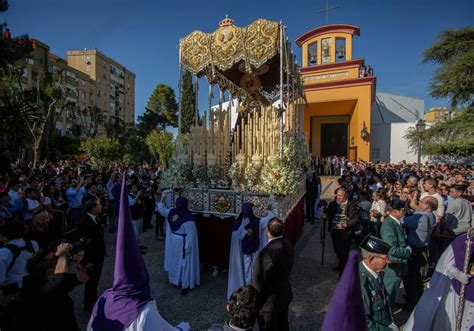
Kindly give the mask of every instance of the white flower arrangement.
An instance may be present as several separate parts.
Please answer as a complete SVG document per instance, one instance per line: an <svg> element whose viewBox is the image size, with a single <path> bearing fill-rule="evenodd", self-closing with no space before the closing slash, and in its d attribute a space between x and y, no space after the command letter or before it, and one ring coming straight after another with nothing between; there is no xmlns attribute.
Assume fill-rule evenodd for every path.
<svg viewBox="0 0 474 331"><path fill-rule="evenodd" d="M199 188L208 188L208 171L206 166L201 164L195 164L192 170L192 174L195 181L196 186Z"/></svg>
<svg viewBox="0 0 474 331"><path fill-rule="evenodd" d="M164 189L168 189L181 190L186 188L190 186L191 180L191 172L192 166L189 162L182 159L178 159L170 165L168 169L163 172L160 182L160 188Z"/></svg>

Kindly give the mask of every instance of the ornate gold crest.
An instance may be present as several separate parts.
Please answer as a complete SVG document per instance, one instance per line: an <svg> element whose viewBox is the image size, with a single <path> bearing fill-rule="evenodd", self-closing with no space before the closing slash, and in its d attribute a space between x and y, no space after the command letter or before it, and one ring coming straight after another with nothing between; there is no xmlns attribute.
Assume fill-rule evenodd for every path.
<svg viewBox="0 0 474 331"><path fill-rule="evenodd" d="M224 213L228 212L231 206L231 203L226 195L220 195L216 196L213 202L214 208L217 212Z"/></svg>
<svg viewBox="0 0 474 331"><path fill-rule="evenodd" d="M220 27L213 33L209 34L199 31L195 31L181 40L181 62L183 66L193 73L197 74L210 64L220 70L224 71L230 68L235 64L243 60L254 67L251 69L255 72L266 62L279 52L279 23L275 22L271 22L263 19L259 19L245 28L236 27L231 18L226 18L220 22ZM266 67L264 73L269 69Z"/></svg>

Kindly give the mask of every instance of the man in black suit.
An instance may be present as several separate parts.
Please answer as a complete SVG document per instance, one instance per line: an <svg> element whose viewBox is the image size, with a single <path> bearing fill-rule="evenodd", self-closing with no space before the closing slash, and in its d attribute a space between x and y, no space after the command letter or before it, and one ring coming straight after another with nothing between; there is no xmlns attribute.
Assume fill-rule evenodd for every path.
<svg viewBox="0 0 474 331"><path fill-rule="evenodd" d="M290 274L293 266L294 254L294 250L292 244L283 237L283 222L276 218L274 218L268 222L267 233L269 239L268 243L260 252L255 262L253 277L253 285L260 293L261 306L260 315L258 319L260 330L284 331L289 330L288 315L288 309L293 297L290 282Z"/></svg>
<svg viewBox="0 0 474 331"><path fill-rule="evenodd" d="M332 269L335 271L339 271L339 275L341 275L348 258L352 242L359 235L358 231L362 232L358 205L348 200L346 189L343 187L339 187L336 191L336 199L330 203L327 209L327 215L329 223L328 228L331 234L334 251L338 259L338 266Z"/></svg>
<svg viewBox="0 0 474 331"><path fill-rule="evenodd" d="M78 237L86 240L88 244L85 248L82 263L88 269L89 279L85 284L84 295L84 311L90 312L92 309L97 299L97 287L99 282L106 253L105 243L103 235L103 228L98 216L101 215L101 206L98 200L87 200L84 205L84 217L78 229Z"/></svg>

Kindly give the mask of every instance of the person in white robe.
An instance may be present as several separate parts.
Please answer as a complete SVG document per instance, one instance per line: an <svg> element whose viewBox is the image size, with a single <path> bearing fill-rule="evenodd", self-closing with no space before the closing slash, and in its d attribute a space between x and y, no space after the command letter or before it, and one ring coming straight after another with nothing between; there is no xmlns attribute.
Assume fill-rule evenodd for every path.
<svg viewBox="0 0 474 331"><path fill-rule="evenodd" d="M465 286L464 306L461 322L461 330L474 331L474 282L472 277L473 273L474 239L470 240L471 252L469 260L468 274L463 272L467 243L466 234L458 237L445 251L440 258L437 264L436 269L431 279L427 288L423 294L402 330L425 331L447 331L456 329L456 317L459 306L459 297L461 286ZM470 231L474 234L474 230Z"/></svg>
<svg viewBox="0 0 474 331"><path fill-rule="evenodd" d="M234 224L231 240L231 246L229 260L229 267L227 299L238 289L247 284L251 284L254 266L254 262L260 251L268 243L267 228L268 222L275 216L270 207L267 216L261 219L257 218L253 213L253 203L244 203L242 207L242 212L236 220Z"/></svg>
<svg viewBox="0 0 474 331"><path fill-rule="evenodd" d="M128 193L126 187L126 176L124 176L121 189L120 204L114 272L113 287L105 291L99 298L94 306L92 315L87 326L87 331L164 331L186 331L190 329L189 324L183 322L175 327L169 324L158 312L155 300L152 299L149 281L149 275L135 239L128 199Z"/></svg>
<svg viewBox="0 0 474 331"><path fill-rule="evenodd" d="M193 215L188 209L188 203L187 199L183 197L179 197L176 201L176 208L168 209L162 202L158 204L158 210L162 216L167 217L166 229L164 268L168 273L169 282L177 286L181 286L183 295L187 294L188 290L200 285L200 270L199 247L197 231Z"/></svg>

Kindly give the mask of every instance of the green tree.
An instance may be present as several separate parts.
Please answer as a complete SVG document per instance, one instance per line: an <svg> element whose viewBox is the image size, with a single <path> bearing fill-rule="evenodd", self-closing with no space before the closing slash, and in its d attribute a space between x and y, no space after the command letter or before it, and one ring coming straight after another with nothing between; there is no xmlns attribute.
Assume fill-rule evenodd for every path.
<svg viewBox="0 0 474 331"><path fill-rule="evenodd" d="M174 149L173 135L170 132L153 130L147 136L145 140L150 152L154 157L157 162L158 160L167 168L172 158Z"/></svg>
<svg viewBox="0 0 474 331"><path fill-rule="evenodd" d="M154 90L148 100L146 108L146 112L155 115L153 116L143 116L139 117L139 125L147 129L151 127L154 129L160 127L164 132L167 126L176 127L178 118L178 107L176 102L174 90L170 86L163 84L159 84ZM146 135L149 131L145 131Z"/></svg>
<svg viewBox="0 0 474 331"><path fill-rule="evenodd" d="M416 151L420 139L422 139L422 147L421 154L434 157L449 158L472 157L474 151L474 30L471 26L457 30L449 30L443 31L439 34L435 43L423 53L423 62L439 65L429 86L432 97L438 98L448 98L452 109L457 111L447 121L436 123L424 131L421 136L414 127L407 131L406 137L411 148Z"/></svg>
<svg viewBox="0 0 474 331"><path fill-rule="evenodd" d="M433 79L429 86L431 95L436 98L449 98L452 109L453 108L473 105L474 85L474 27L467 27L457 30L449 30L443 31L439 34L436 42L423 53L423 63L433 63L439 65L435 72Z"/></svg>
<svg viewBox="0 0 474 331"><path fill-rule="evenodd" d="M189 133L191 128L194 124L195 118L196 100L196 96L191 74L189 71L185 71L183 75L182 82L182 93L180 103L181 101L181 133Z"/></svg>
<svg viewBox="0 0 474 331"><path fill-rule="evenodd" d="M158 128L162 131L164 129L166 120L165 116L161 113L156 112L148 108L145 108L145 112L138 117L138 128L142 137L146 137L148 133Z"/></svg>
<svg viewBox="0 0 474 331"><path fill-rule="evenodd" d="M418 147L418 142L420 138L422 139L422 154L424 155L445 158L473 157L474 153L474 108L472 107L466 110L455 112L456 115L444 122L439 122L424 131L421 138L419 134L414 127L410 129L405 137L408 139L410 148L416 151Z"/></svg>
<svg viewBox="0 0 474 331"><path fill-rule="evenodd" d="M84 152L85 155L89 160L93 166L100 169L109 166L112 162L120 160L123 150L122 146L117 139L105 137L106 136L100 136L93 138L88 138L82 141L80 146L80 150Z"/></svg>
<svg viewBox="0 0 474 331"><path fill-rule="evenodd" d="M77 107L73 110L78 116L80 120L81 132L85 134L86 137L93 137L97 136L99 129L99 125L104 124L104 115L99 107L95 106L88 106L82 109Z"/></svg>
<svg viewBox="0 0 474 331"><path fill-rule="evenodd" d="M61 87L60 83L48 83L45 85L41 85L41 75L38 75L36 86L36 104L38 108L38 113L39 119L35 120L31 123L27 122L29 131L32 139L33 161L33 168L35 168L40 158L40 154L44 145L44 140L51 130L55 129L54 125L51 125L52 120L51 120L55 113L55 108L63 99L62 87Z"/></svg>
<svg viewBox="0 0 474 331"><path fill-rule="evenodd" d="M123 159L128 164L137 163L150 160L150 154L141 131L132 123L126 123L118 117L105 125L108 138L116 138L123 147Z"/></svg>

